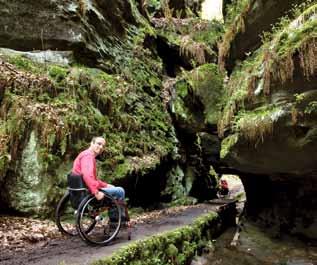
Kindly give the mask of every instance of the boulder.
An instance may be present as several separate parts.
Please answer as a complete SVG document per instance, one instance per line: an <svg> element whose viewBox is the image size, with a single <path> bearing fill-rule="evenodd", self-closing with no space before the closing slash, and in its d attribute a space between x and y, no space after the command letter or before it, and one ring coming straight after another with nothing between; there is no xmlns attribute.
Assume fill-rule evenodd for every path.
<svg viewBox="0 0 317 265"><path fill-rule="evenodd" d="M27 58L37 63L46 64L44 63L63 65L69 65L74 62L73 53L72 51L53 51L49 50L43 51L34 51L28 52L18 51L10 49L4 48L0 48L0 56L19 56Z"/></svg>
<svg viewBox="0 0 317 265"><path fill-rule="evenodd" d="M39 151L39 145L37 137L34 131L32 131L29 136L28 140L22 154L21 160L19 162L19 171L15 173L10 170L7 174L5 184L7 189L3 189L2 199L6 202L8 208L13 209L18 212L30 215L43 217L46 214L51 212L54 207L54 201L56 194L61 193L61 191L56 184L62 181L66 182L66 178L59 180L58 177L66 176L66 172L64 169L63 174L53 176L47 173L45 167L46 163L41 158Z"/></svg>
<svg viewBox="0 0 317 265"><path fill-rule="evenodd" d="M135 24L135 19L132 14L132 8L129 1L116 1L110 5L105 2L99 2L87 0L75 1L47 1L41 0L37 1L31 0L21 1L7 1L1 0L0 21L0 47L4 47L22 51L45 50L72 50L77 60L92 64L100 55L109 56L112 54L111 48L113 41L110 39L115 39L119 40L125 37L128 24Z"/></svg>
<svg viewBox="0 0 317 265"><path fill-rule="evenodd" d="M275 1L271 0L267 1L263 0L251 0L249 1L245 1L245 4L241 6L238 12L228 26L222 42L220 45L220 51L219 58L221 65L224 65L227 70L231 73L238 60L239 61L243 61L247 56L247 54L251 53L261 46L261 37L264 32L268 32L272 30L272 25L276 24L282 17L289 13L290 9L295 5L303 2L301 0L279 1ZM228 8L228 4L232 1L224 1L224 5ZM238 5L237 3L233 3L233 5Z"/></svg>

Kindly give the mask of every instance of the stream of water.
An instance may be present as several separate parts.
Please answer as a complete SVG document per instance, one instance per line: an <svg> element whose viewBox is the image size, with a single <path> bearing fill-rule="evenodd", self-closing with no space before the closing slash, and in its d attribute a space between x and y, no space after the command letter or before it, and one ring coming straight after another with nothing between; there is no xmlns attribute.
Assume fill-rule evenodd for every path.
<svg viewBox="0 0 317 265"><path fill-rule="evenodd" d="M209 254L204 255L203 262L197 263L203 265L317 265L317 242L306 242L289 236L283 235L279 238L275 238L269 234L267 230L265 231L250 221L244 221L235 247L231 245L233 239L236 231L235 227L227 229L215 242L214 246L210 250ZM241 213L246 199L242 183L237 176L226 175L225 178L229 184L230 192L229 197L238 199L237 208L238 212Z"/></svg>
<svg viewBox="0 0 317 265"><path fill-rule="evenodd" d="M234 247L230 245L236 228L230 228L218 238L212 250L206 257L205 265L285 265L317 265L317 244L301 241L297 239L286 236L277 239L270 236L267 232L263 231L253 223L247 221L243 226L238 242L237 246Z"/></svg>

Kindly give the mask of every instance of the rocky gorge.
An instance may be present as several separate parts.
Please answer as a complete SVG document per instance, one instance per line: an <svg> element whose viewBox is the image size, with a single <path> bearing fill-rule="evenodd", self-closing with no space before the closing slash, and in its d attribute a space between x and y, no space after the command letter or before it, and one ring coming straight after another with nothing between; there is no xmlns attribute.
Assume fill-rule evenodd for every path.
<svg viewBox="0 0 317 265"><path fill-rule="evenodd" d="M291 0L282 2L257 0L223 1L224 22L202 20L199 16L201 1L153 1L117 0L112 5L90 0L66 1L1 1L0 18L0 194L1 212L49 217L66 186L66 175L76 154L88 145L94 135L103 135L107 140L106 152L100 159L100 176L125 188L131 205L146 207L167 203L188 204L216 197L219 175L229 173L239 175L244 185L247 198L246 215L274 231L277 235L284 232L312 239L317 239L317 185L316 126L317 106L316 79L317 61L316 2Z"/></svg>

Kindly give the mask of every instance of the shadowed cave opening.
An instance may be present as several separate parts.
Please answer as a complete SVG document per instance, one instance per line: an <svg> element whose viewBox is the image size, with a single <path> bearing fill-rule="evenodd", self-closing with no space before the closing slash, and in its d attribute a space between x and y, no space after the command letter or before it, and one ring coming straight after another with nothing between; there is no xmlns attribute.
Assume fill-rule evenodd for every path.
<svg viewBox="0 0 317 265"><path fill-rule="evenodd" d="M167 75L171 77L176 77L176 76L180 71L182 67L186 70L192 70L193 68L189 61L188 61L183 57L185 56L180 56L180 54L179 47L171 45L169 45L167 39L164 38L160 36L158 36L156 40L157 49L158 55L162 58L165 70Z"/></svg>

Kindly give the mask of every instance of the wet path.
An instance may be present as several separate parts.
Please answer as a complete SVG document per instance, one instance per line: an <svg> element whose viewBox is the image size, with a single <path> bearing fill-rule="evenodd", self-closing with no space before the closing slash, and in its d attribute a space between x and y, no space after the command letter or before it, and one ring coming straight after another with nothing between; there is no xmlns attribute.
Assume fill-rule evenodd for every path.
<svg viewBox="0 0 317 265"><path fill-rule="evenodd" d="M186 225L190 224L200 215L213 211L218 211L221 205L203 204L187 208L183 211L175 213L171 213L160 218L140 224L134 225L132 232L132 241L127 241L127 234L125 230L121 232L116 240L110 245L103 247L95 247L86 245L79 237L70 238L66 238L51 240L45 245L27 252L7 252L1 249L0 260L0 265L7 265L27 264L38 265L58 265L64 263L68 265L83 265L88 264L97 259L110 255L121 247L130 243L136 240L143 239L149 236L171 230Z"/></svg>

